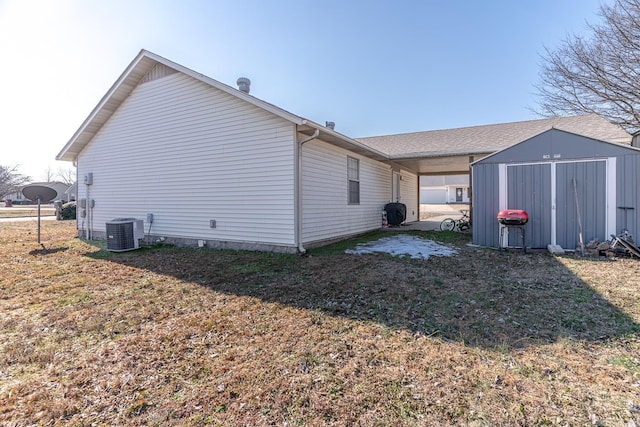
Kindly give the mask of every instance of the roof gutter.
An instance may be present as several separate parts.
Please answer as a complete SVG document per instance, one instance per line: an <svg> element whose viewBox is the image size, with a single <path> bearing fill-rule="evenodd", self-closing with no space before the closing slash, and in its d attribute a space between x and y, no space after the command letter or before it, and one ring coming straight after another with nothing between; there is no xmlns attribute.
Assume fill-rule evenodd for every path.
<svg viewBox="0 0 640 427"><path fill-rule="evenodd" d="M389 160L389 156L385 153L373 147L338 132L333 129L327 128L310 120L304 119L303 124L310 126L316 129L320 129L321 131L329 136L339 139L350 146L364 151L366 154L361 153L361 154L379 161L384 161ZM332 141L325 141L330 143Z"/></svg>
<svg viewBox="0 0 640 427"><path fill-rule="evenodd" d="M320 131L317 127L312 135L302 140L297 141L296 148L297 153L296 160L296 177L295 181L296 185L296 211L295 215L296 227L296 242L299 253L304 254L306 250L303 245L302 240L302 145L318 137L320 133Z"/></svg>
<svg viewBox="0 0 640 427"><path fill-rule="evenodd" d="M390 155L390 160L411 160L415 159L449 157L468 156L466 155L492 154L505 148L506 147L496 148L486 148L475 150L444 151L434 152L417 152L411 153Z"/></svg>

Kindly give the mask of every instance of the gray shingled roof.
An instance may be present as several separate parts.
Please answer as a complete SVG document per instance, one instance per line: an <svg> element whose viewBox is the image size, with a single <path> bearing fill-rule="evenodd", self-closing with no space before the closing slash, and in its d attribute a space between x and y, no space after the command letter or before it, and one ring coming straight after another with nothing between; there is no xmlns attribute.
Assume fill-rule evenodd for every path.
<svg viewBox="0 0 640 427"><path fill-rule="evenodd" d="M395 158L416 157L429 157L436 156L495 152L530 138L552 128L556 128L600 140L628 145L631 141L631 135L618 126L595 114L562 117L498 124L400 134L359 138L355 140Z"/></svg>

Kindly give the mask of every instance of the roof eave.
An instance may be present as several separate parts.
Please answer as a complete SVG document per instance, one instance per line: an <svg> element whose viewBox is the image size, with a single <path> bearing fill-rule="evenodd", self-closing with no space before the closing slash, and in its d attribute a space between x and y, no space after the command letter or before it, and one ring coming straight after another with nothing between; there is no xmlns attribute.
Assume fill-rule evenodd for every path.
<svg viewBox="0 0 640 427"><path fill-rule="evenodd" d="M491 148L486 148L470 150L443 151L435 152L422 152L406 153L394 155L390 155L389 158L392 160L404 160L420 158L426 158L449 157L470 155L474 155L487 154L493 153L504 148L505 147L493 147Z"/></svg>
<svg viewBox="0 0 640 427"><path fill-rule="evenodd" d="M129 83L134 79L132 74L137 68L140 72L140 63L146 58L150 57L151 53L141 49L139 53L110 88L89 115L56 157L57 160L73 161L87 142L95 135L101 126L110 117L120 104L133 90L139 80L139 77L134 84ZM96 123L96 119L102 113L103 116L107 116L102 123ZM150 61L147 71L153 67L154 63ZM107 106L113 106L112 111L107 110ZM81 142L86 139L86 142Z"/></svg>
<svg viewBox="0 0 640 427"><path fill-rule="evenodd" d="M311 128L319 130L320 134L319 138L327 142L373 159L381 161L389 161L389 155L370 147L358 141L338 132L307 119L303 119L303 125L307 125Z"/></svg>

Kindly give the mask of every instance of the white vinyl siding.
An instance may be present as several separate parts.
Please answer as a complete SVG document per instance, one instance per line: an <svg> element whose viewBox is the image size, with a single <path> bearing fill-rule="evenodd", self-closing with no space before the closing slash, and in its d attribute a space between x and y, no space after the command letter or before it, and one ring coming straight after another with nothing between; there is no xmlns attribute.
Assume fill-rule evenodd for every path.
<svg viewBox="0 0 640 427"><path fill-rule="evenodd" d="M302 147L302 178L303 232L302 241L306 243L322 241L371 230L381 226L382 209L391 198L391 168L387 165L358 155L315 139ZM348 205L348 183L347 162L348 156L359 159L360 205Z"/></svg>
<svg viewBox="0 0 640 427"><path fill-rule="evenodd" d="M448 192L446 187L421 187L420 192L420 202L423 204L443 204L447 203L447 196Z"/></svg>
<svg viewBox="0 0 640 427"><path fill-rule="evenodd" d="M295 128L292 123L183 74L177 73L140 84L78 156L78 173L80 177L93 171L94 183L90 188L91 198L95 199L94 230L104 231L106 221L119 217L135 217L145 219L147 213L155 214L150 234L158 236L256 243L290 246L295 245L294 226L294 158ZM86 197L87 187L80 181L78 198ZM216 220L216 228L210 228L211 219ZM84 221L79 217L78 225L81 229ZM145 222L145 233L149 226Z"/></svg>
<svg viewBox="0 0 640 427"><path fill-rule="evenodd" d="M400 202L406 205L407 210L406 215L406 222L418 221L419 206L418 199L418 176L410 172L401 169L402 180L400 182Z"/></svg>

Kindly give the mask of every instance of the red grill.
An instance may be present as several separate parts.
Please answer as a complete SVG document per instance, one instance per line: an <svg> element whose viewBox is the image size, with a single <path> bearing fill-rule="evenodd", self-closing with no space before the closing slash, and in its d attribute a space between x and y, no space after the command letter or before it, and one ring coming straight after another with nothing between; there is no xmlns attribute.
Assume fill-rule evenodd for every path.
<svg viewBox="0 0 640 427"><path fill-rule="evenodd" d="M506 209L499 212L497 216L498 222L505 225L525 225L528 221L528 213L523 210Z"/></svg>

